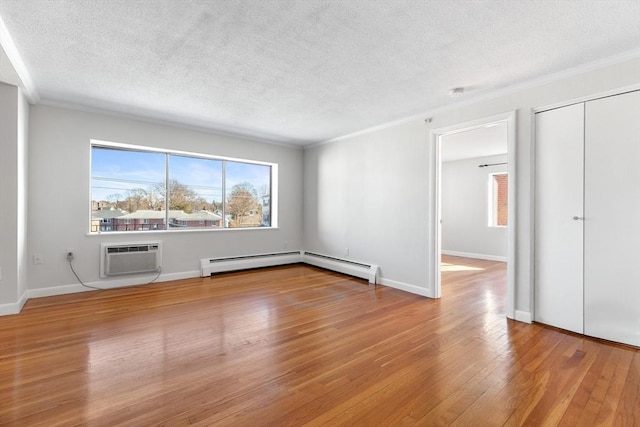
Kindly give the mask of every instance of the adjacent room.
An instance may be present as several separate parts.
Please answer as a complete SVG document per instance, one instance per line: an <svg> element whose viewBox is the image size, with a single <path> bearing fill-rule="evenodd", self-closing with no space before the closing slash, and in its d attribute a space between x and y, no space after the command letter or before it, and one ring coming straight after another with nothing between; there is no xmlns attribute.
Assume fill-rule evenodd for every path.
<svg viewBox="0 0 640 427"><path fill-rule="evenodd" d="M474 425L640 425L640 29L640 1L364 0L0 0L0 426L130 425L273 426Z"/></svg>

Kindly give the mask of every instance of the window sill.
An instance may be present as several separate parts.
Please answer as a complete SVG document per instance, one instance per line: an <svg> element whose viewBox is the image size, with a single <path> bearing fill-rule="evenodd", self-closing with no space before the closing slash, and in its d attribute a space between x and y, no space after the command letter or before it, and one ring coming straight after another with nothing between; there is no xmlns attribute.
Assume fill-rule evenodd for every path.
<svg viewBox="0 0 640 427"><path fill-rule="evenodd" d="M191 229L165 230L143 230L121 231L89 232L85 234L90 237L94 236L131 235L151 234L153 235L189 233L200 233L244 231L271 230L278 230L278 227L246 227L244 228L230 228L202 229L195 228Z"/></svg>

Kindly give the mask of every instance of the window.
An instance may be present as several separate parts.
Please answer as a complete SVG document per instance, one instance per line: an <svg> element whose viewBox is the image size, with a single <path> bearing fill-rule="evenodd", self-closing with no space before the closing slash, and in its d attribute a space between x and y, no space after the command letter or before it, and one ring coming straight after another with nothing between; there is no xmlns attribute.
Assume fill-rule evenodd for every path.
<svg viewBox="0 0 640 427"><path fill-rule="evenodd" d="M272 183L275 179L277 165L216 157L198 154L154 150L118 144L92 142L91 179L91 195L92 205L117 211L122 214L115 217L113 231L203 229L274 227L272 216Z"/></svg>
<svg viewBox="0 0 640 427"><path fill-rule="evenodd" d="M489 175L489 227L503 227L507 226L508 212L508 177L507 173L493 173Z"/></svg>

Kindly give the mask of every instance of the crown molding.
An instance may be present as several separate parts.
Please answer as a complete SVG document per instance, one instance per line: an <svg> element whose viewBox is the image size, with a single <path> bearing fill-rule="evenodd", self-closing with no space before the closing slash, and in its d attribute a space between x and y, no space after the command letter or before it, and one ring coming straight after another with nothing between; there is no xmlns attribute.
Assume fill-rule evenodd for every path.
<svg viewBox="0 0 640 427"><path fill-rule="evenodd" d="M149 115L131 111L126 111L81 104L70 101L61 101L44 98L40 100L39 105L92 114L96 114L123 119L165 126L186 130L242 140L252 142L256 142L291 149L302 150L303 146L293 143L289 143L249 134L244 134L240 132L228 131L204 125L192 124L164 115Z"/></svg>
<svg viewBox="0 0 640 427"><path fill-rule="evenodd" d="M441 114L473 104L508 95L528 89L557 81L631 60L636 59L640 59L640 49L636 49L586 64L541 77L493 91L468 98L451 104L444 107L438 108L393 121L351 133L328 140L310 144L303 147L308 149L379 131L387 128L394 127L409 122Z"/></svg>
<svg viewBox="0 0 640 427"><path fill-rule="evenodd" d="M8 57L22 84L22 88L27 99L31 104L35 104L39 102L39 95L35 85L27 68L1 16L0 19L0 44Z"/></svg>

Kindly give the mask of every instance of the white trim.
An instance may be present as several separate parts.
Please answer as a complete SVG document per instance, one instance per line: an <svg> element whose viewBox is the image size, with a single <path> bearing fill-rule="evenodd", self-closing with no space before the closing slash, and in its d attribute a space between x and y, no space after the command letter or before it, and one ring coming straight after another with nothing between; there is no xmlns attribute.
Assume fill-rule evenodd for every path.
<svg viewBox="0 0 640 427"><path fill-rule="evenodd" d="M385 278L379 278L378 283L385 286L408 292L414 294L430 298L434 298L432 290L430 289L406 283Z"/></svg>
<svg viewBox="0 0 640 427"><path fill-rule="evenodd" d="M231 161L236 163L253 164L272 167L277 165L276 163L254 160L229 157L212 155L204 153L186 151L149 146L115 142L95 139L90 139L91 148L95 147L109 149L117 149L127 151L148 152L181 156L201 159L225 161Z"/></svg>
<svg viewBox="0 0 640 427"><path fill-rule="evenodd" d="M365 129L327 140L309 144L302 147L305 149L312 148L355 137L375 132L400 125L405 123L424 118L424 116L431 115L435 115L436 112L440 113L446 109L439 109L431 112L414 115L404 118L371 127Z"/></svg>
<svg viewBox="0 0 640 427"><path fill-rule="evenodd" d="M239 227L235 228L200 228L180 229L158 230L141 230L119 231L89 232L85 233L85 236L90 237L121 236L147 235L155 233L165 233L169 234L176 233L193 233L224 232L254 231L257 230L278 230L280 227Z"/></svg>
<svg viewBox="0 0 640 427"><path fill-rule="evenodd" d="M47 288L28 289L24 296L25 301L32 298L39 298L93 291L97 289L88 288L76 283L77 284L54 286ZM130 278L114 280L102 280L94 282L88 282L87 285L105 289L116 289L129 286L145 285L150 279L148 274L134 280ZM181 273L177 273L161 274L159 278L148 285L175 280L190 279L200 277L200 271L186 271ZM6 314L1 311L2 307L0 305L0 315ZM17 312L8 314L14 314L19 313L19 309ZM17 305L15 304L3 304L6 305Z"/></svg>
<svg viewBox="0 0 640 427"><path fill-rule="evenodd" d="M517 221L516 212L517 197L516 199L517 176L515 172L516 160L516 110L501 114L435 129L430 130L431 171L428 200L432 203L429 211L429 224L428 253L430 254L428 262L428 269L431 273L429 280L429 288L433 290L434 297L438 299L441 295L441 227L440 223L441 211L441 169L440 152L441 138L446 135L454 134L498 123L507 123L507 143L508 147L507 160L507 171L509 178L508 196L509 200L508 210L507 241L507 280L506 313L508 318L515 319L515 284L516 258L515 254Z"/></svg>
<svg viewBox="0 0 640 427"><path fill-rule="evenodd" d="M61 295L83 292L91 291L94 289L86 288L79 284L71 284L67 285L63 285L51 287L31 289L27 290L28 299ZM101 282L92 282L97 286L101 286Z"/></svg>
<svg viewBox="0 0 640 427"><path fill-rule="evenodd" d="M490 255L484 254L470 253L455 251L441 250L441 254L445 255L462 257L469 258L486 260L502 262L507 262L507 257L503 256Z"/></svg>
<svg viewBox="0 0 640 427"><path fill-rule="evenodd" d="M165 177L167 189L169 184L169 156L174 155L222 162L223 170L226 166L225 162L242 163L248 165L266 166L270 168L269 181L270 211L270 227L237 227L245 230L278 228L278 199L279 167L278 163L213 155L202 153L139 145L94 139L90 139L89 162L89 190L90 198L93 199L93 180L92 176L93 170L93 148L132 151L143 153L155 153L165 155ZM149 230L136 230L145 233L155 233L182 232L186 230L171 230L169 222L168 211L164 211L166 229ZM109 235L116 232L89 231L88 235ZM89 230L93 228L91 204L89 204L88 218L89 222ZM225 218L221 218L222 228L204 229L208 231L218 231L225 228ZM227 194L223 191L222 202L226 201ZM121 232L125 234L137 231L133 230ZM165 208L169 208L167 204L165 199ZM222 179L224 182L224 172ZM203 229L194 229L200 231Z"/></svg>
<svg viewBox="0 0 640 427"><path fill-rule="evenodd" d="M305 147L295 142L278 141L265 136L259 136L242 133L240 130L236 131L227 131L208 126L182 122L177 118L166 115L157 114L155 115L149 111L147 116L144 112L124 111L118 111L104 107L89 106L71 101L67 101L46 99L43 99L38 101L40 105L93 114L97 114L134 121L182 129L189 131L201 132L209 134L243 140L249 142L254 142L301 150Z"/></svg>
<svg viewBox="0 0 640 427"><path fill-rule="evenodd" d="M529 258L529 263L528 276L530 285L528 294L530 303L529 306L531 320L533 320L535 311L535 292L536 280L535 273L536 259L535 254L536 216L536 183L536 114L533 108L529 112L530 118L530 139L531 143L530 154L530 180L529 203Z"/></svg>
<svg viewBox="0 0 640 427"><path fill-rule="evenodd" d="M514 320L516 320L522 322L529 323L529 324L533 322L531 313L526 311L516 310L515 313Z"/></svg>
<svg viewBox="0 0 640 427"><path fill-rule="evenodd" d="M637 49L597 61L531 80L486 93L482 93L476 96L468 97L461 101L450 104L444 107L432 109L421 113L372 127L320 142L308 144L303 146L304 149L312 148L338 141L375 132L412 121L435 116L470 105L508 95L534 87L540 86L581 74L634 59L640 58L640 49Z"/></svg>
<svg viewBox="0 0 640 427"><path fill-rule="evenodd" d="M27 291L28 298L37 298L89 291L95 290L78 284L70 284L61 286L33 289ZM126 278L114 280L102 280L85 283L86 285L105 289L116 289L129 286L133 286L144 285L152 279L153 275L146 274L139 277L132 278L133 276ZM176 273L162 274L152 283L148 283L151 285L168 281L195 278L199 277L199 271L191 271Z"/></svg>
<svg viewBox="0 0 640 427"><path fill-rule="evenodd" d="M28 299L26 291L17 302L13 303L4 304L0 304L0 316L19 314Z"/></svg>
<svg viewBox="0 0 640 427"><path fill-rule="evenodd" d="M576 104L583 103L603 98L640 90L640 84L634 84L628 86L582 97L564 101L539 107L533 108L533 113L535 114Z"/></svg>
<svg viewBox="0 0 640 427"><path fill-rule="evenodd" d="M497 187L495 177L498 176L503 175L507 176L507 180L509 179L508 172L488 172L488 189L487 193L488 201L487 206L488 210L487 215L487 226L490 228L507 228L507 226L497 224L498 220L498 203Z"/></svg>
<svg viewBox="0 0 640 427"><path fill-rule="evenodd" d="M39 94L28 70L1 16L0 19L0 44L4 50L10 62L21 81L23 86L25 96L31 104L35 104L39 102Z"/></svg>
<svg viewBox="0 0 640 427"><path fill-rule="evenodd" d="M91 291L96 290L77 284L64 285L42 288L28 289L17 303L0 304L0 316L16 314L19 314L26 301L30 299ZM130 277L116 280L102 280L85 283L87 285L108 290L121 288L129 286L145 285L150 279L150 275L144 275L134 278ZM378 278L378 284L426 297L433 298L433 294L431 290L423 287L385 278ZM175 273L161 274L151 285L163 282L177 280L195 278L199 278L201 273L199 270Z"/></svg>

